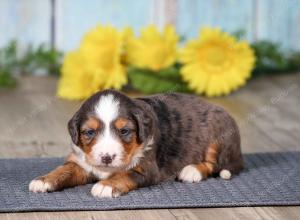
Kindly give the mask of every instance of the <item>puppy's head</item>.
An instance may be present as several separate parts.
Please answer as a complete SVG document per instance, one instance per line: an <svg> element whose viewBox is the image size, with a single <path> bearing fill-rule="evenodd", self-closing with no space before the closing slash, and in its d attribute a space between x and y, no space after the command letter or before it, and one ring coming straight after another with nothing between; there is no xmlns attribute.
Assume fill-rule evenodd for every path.
<svg viewBox="0 0 300 220"><path fill-rule="evenodd" d="M69 122L68 127L73 143L85 153L86 162L93 166L100 168L111 170L118 169L125 169L134 165L142 155L145 147L145 143L151 139L153 128L153 120L147 109L137 105L134 101L123 94L112 90L108 90L97 93L88 99L75 114Z"/></svg>

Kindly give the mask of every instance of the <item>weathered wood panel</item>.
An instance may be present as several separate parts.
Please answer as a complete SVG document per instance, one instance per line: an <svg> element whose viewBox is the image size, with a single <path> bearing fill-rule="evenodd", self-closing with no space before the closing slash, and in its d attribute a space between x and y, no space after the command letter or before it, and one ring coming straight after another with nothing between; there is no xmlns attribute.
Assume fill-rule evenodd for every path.
<svg viewBox="0 0 300 220"><path fill-rule="evenodd" d="M264 39L271 40L275 42L280 43L284 49L289 49L300 48L300 11L300 1L294 0L263 0L261 1L257 1L257 19L256 17L257 22L256 25L257 39Z"/></svg>
<svg viewBox="0 0 300 220"><path fill-rule="evenodd" d="M113 0L109 1L101 0L79 0L75 1L67 0L55 0L56 4L56 26L55 30L56 44L58 48L67 51L74 49L77 47L83 34L91 28L98 24L111 24L119 28L127 26L132 26L137 33L142 26L153 23L160 27L167 23L171 23L177 26L178 33L188 38L197 37L200 27L205 26L221 27L225 31L233 32L241 29L246 31L246 38L251 41L263 39L271 40L282 44L284 49L300 49L300 43L299 39L300 33L300 1L296 0L212 0L208 1L204 0ZM0 42L1 47L10 40L16 38L23 44L27 43L40 44L41 42L50 43L50 13L51 9L50 4L50 0L0 0L0 29L1 33Z"/></svg>
<svg viewBox="0 0 300 220"><path fill-rule="evenodd" d="M50 38L50 1L46 0L0 0L0 47L4 45L8 42L13 39L17 39L21 46L31 43L35 45L39 45L40 43L49 42Z"/></svg>
<svg viewBox="0 0 300 220"><path fill-rule="evenodd" d="M119 28L130 26L137 30L139 29L150 21L152 9L152 1L146 0L137 0L127 1L113 0L109 1L103 0L77 0L76 2L69 0L57 0L57 45L60 49L69 50L73 49L77 47L83 34L91 28L99 24L111 24Z"/></svg>
<svg viewBox="0 0 300 220"><path fill-rule="evenodd" d="M179 32L188 38L197 36L199 31L199 27L208 26L219 27L226 31L233 32L241 29L246 30L248 39L252 39L252 35L253 28L252 23L254 20L253 16L252 7L253 1L245 0L214 0L210 1L200 0L179 0L178 3L178 10L177 25Z"/></svg>

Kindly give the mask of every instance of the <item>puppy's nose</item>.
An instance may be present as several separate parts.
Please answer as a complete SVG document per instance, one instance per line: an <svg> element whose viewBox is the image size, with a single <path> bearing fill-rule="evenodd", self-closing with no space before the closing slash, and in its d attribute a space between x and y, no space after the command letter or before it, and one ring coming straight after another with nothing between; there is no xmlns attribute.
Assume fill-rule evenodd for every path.
<svg viewBox="0 0 300 220"><path fill-rule="evenodd" d="M111 163L112 163L113 159L114 159L115 155L111 156L107 154L101 157L101 162L107 165Z"/></svg>

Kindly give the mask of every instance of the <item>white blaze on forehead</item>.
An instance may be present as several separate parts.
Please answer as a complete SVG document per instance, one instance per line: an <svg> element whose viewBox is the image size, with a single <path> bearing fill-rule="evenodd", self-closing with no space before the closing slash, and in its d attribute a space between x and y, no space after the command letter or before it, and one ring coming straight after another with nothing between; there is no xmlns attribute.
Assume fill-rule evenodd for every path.
<svg viewBox="0 0 300 220"><path fill-rule="evenodd" d="M96 113L99 118L106 124L104 125L109 125L111 121L113 121L118 116L119 108L119 101L115 99L115 97L111 94L107 94L109 95L103 96L101 97L98 103L95 108Z"/></svg>
<svg viewBox="0 0 300 220"><path fill-rule="evenodd" d="M108 154L115 157L111 165L114 166L118 166L122 165L123 147L119 140L114 135L111 130L111 123L118 117L119 111L119 101L111 94L101 97L98 104L96 105L95 110L97 116L104 124L104 131L98 139L96 143L93 147L92 152L94 159L100 163L101 161L101 156Z"/></svg>

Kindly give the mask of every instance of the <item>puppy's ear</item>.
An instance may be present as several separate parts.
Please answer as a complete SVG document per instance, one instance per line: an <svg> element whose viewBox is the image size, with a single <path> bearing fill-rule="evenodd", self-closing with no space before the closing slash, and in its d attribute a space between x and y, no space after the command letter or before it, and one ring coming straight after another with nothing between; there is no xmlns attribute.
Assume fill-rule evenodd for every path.
<svg viewBox="0 0 300 220"><path fill-rule="evenodd" d="M138 107L134 110L133 115L138 126L138 139L140 143L142 143L149 138L152 133L153 129L153 122L154 124L153 118L151 112L148 111L147 108L142 108Z"/></svg>
<svg viewBox="0 0 300 220"><path fill-rule="evenodd" d="M69 120L68 125L68 130L71 137L72 141L75 145L78 145L79 143L79 125L80 127L79 115L77 111L74 116Z"/></svg>

